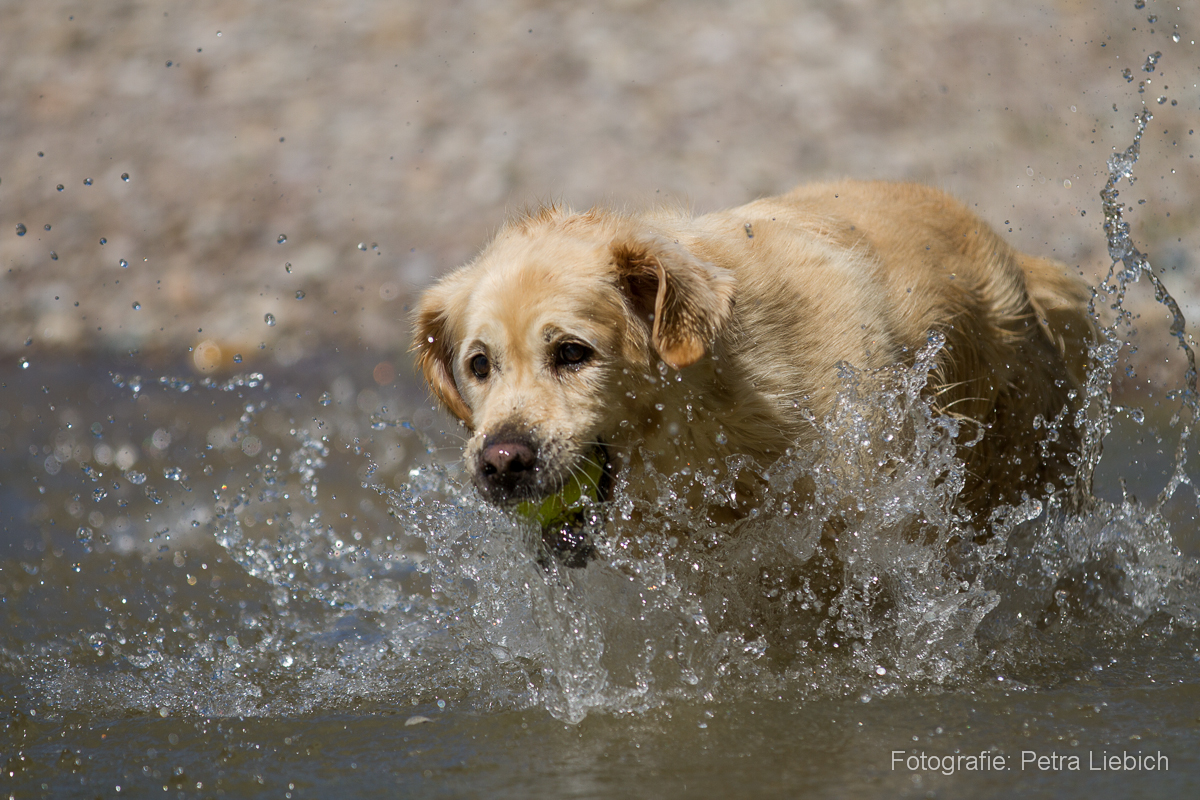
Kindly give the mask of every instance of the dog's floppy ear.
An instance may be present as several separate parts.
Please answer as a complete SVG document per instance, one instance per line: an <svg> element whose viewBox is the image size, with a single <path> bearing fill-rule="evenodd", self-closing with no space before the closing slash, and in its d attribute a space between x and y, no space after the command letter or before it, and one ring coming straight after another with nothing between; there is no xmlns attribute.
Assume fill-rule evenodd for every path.
<svg viewBox="0 0 1200 800"><path fill-rule="evenodd" d="M472 412L463 399L455 382L451 365L453 348L448 317L449 305L444 285L437 285L427 291L421 299L413 316L414 336L411 350L416 354L416 365L421 371L432 392L447 409L470 427L472 423Z"/></svg>
<svg viewBox="0 0 1200 800"><path fill-rule="evenodd" d="M660 357L676 370L697 362L732 316L735 286L732 273L728 270L702 261L677 243L652 234L615 240L612 251L619 279L637 313L645 319L652 319L651 340Z"/></svg>

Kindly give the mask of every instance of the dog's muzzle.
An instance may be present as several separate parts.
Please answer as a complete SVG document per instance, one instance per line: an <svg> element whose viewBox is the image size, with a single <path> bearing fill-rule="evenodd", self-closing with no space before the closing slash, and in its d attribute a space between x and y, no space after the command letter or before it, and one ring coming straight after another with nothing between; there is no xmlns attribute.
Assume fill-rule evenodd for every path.
<svg viewBox="0 0 1200 800"><path fill-rule="evenodd" d="M541 527L541 551L538 561L548 567L547 557L551 555L566 567L583 567L593 556L592 534L603 520L602 504L608 500L612 484L612 466L605 448L599 445L587 456L585 465L575 467L567 480L550 485L546 480L545 465L540 459L537 446L528 435L508 430L501 430L486 437L474 470L475 483L486 499L497 506L513 507L530 517Z"/></svg>

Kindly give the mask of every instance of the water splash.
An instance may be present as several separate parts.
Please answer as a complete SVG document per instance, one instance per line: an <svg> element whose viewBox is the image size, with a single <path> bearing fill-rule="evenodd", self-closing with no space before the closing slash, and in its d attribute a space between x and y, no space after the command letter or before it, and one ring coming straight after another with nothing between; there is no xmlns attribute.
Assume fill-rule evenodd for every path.
<svg viewBox="0 0 1200 800"><path fill-rule="evenodd" d="M1110 430L1113 416L1109 392L1119 352L1123 344L1122 331L1132 326L1133 316L1124 309L1124 300L1130 285L1144 276L1153 288L1155 300L1165 307L1171 318L1168 331L1184 354L1186 363L1182 389L1169 393L1168 398L1179 401L1180 406L1170 420L1170 427L1180 427L1172 475L1158 496L1154 509L1159 511L1182 485L1193 485L1185 470L1191 440L1200 411L1200 396L1197 392L1197 373L1195 353L1187 334L1184 314L1152 266L1147 256L1138 249L1130 236L1129 224L1124 221L1118 186L1122 179L1132 186L1135 179L1132 172L1140 153L1141 140L1148 123L1153 117L1147 108L1134 117L1136 128L1133 142L1122 152L1111 155L1107 164L1109 175L1101 195L1104 212L1104 229L1112 265L1096 296L1111 296L1118 311L1112 325L1101 327L1101 340L1092 356L1097 365L1090 371L1087 389L1088 401L1097 407L1096 422L1085 424L1084 464L1081 472L1088 480L1099 462L1103 440ZM1094 296L1091 311L1096 314Z"/></svg>
<svg viewBox="0 0 1200 800"><path fill-rule="evenodd" d="M163 398L197 403L184 419L207 417L191 440L151 428L122 442L114 422L92 425L90 459L72 433L38 451L39 470L64 485L72 462L85 488L50 489L73 519L68 539L77 566L142 571L142 584L95 590L96 617L87 627L4 654L54 708L92 704L157 714L287 715L323 708L408 705L446 700L482 709L539 707L570 723L595 713L636 713L678 701L704 703L745 693L789 692L795 698L846 696L862 699L1013 681L1054 680L1086 670L1097 642L1119 641L1157 617L1185 627L1200 625L1196 567L1175 549L1166 505L1192 482L1186 470L1197 409L1195 361L1180 309L1129 236L1117 187L1131 182L1149 112L1141 112L1133 144L1110 159L1103 220L1113 267L1091 302L1101 332L1078 416L1037 422L1047 442L1061 425L1076 425L1084 435L1075 484L1091 488L1117 421L1149 422L1112 399L1112 378L1131 336L1127 297L1144 278L1173 318L1171 330L1188 363L1171 425L1180 436L1164 486L1150 505L1090 497L1080 511L1060 491L998 510L980 531L959 502L966 475L960 455L981 433L940 412L925 394L931 370L945 341L933 334L910 366L870 371L839 365L839 401L826 419L807 414L814 444L766 465L733 455L718 472L640 476L660 488L654 503L634 500L625 475L614 485L610 515L631 535L598 541L598 559L582 570L537 562L537 530L483 503L432 438L412 421L367 412L336 382L307 405L276 393L260 372L217 378L111 376L139 414ZM765 486L761 504L738 522L717 523L687 506L697 488L712 507L737 507L739 477Z"/></svg>

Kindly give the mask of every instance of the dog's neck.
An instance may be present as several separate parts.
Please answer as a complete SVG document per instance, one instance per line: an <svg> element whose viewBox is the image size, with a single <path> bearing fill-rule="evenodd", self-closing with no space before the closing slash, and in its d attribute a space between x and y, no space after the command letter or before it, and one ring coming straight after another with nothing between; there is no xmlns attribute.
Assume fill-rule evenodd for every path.
<svg viewBox="0 0 1200 800"><path fill-rule="evenodd" d="M770 466L797 438L794 421L786 418L771 399L754 386L746 367L721 347L681 371L660 368L629 376L622 390L626 400L605 440L615 446L609 452L634 476L647 469L665 478L678 475L701 474L722 480L726 477L729 456L749 456L760 470ZM759 480L748 470L735 483L735 491L749 501ZM652 487L657 482L637 480L632 484ZM701 489L695 481L684 481L686 485ZM655 497L639 498L653 503Z"/></svg>

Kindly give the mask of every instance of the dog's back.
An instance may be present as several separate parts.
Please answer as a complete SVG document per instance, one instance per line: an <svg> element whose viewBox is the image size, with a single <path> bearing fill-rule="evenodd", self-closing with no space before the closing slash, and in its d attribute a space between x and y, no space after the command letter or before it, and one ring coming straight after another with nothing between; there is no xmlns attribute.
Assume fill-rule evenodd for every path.
<svg viewBox="0 0 1200 800"><path fill-rule="evenodd" d="M922 185L850 181L802 186L791 193L716 214L700 224L741 228L749 238L770 237L772 227L784 224L805 239L821 242L830 249L815 272L808 258L747 259L738 267L739 315L756 334L773 326L758 316L781 316L777 304L793 302L792 315L814 311L811 320L799 320L799 338L812 344L794 349L775 341L774 350L800 355L798 366L811 375L815 366L823 382L814 399L809 379L807 403L830 408L830 368L841 359L869 369L912 362L932 330L947 337L930 385L940 411L985 427L980 442L962 449L968 476L962 497L981 522L997 504L1018 502L1023 494L1038 495L1050 482L1060 489L1071 480L1067 454L1078 449L1079 439L1070 411L1078 407L1094 327L1087 313L1088 287L1058 262L1017 253L984 222L946 194ZM780 286L780 268L801 282ZM824 353L814 365L807 354L833 348L841 351ZM768 358L769 372L789 372ZM1059 421L1053 433L1038 420ZM758 385L770 385L771 377L761 374Z"/></svg>

